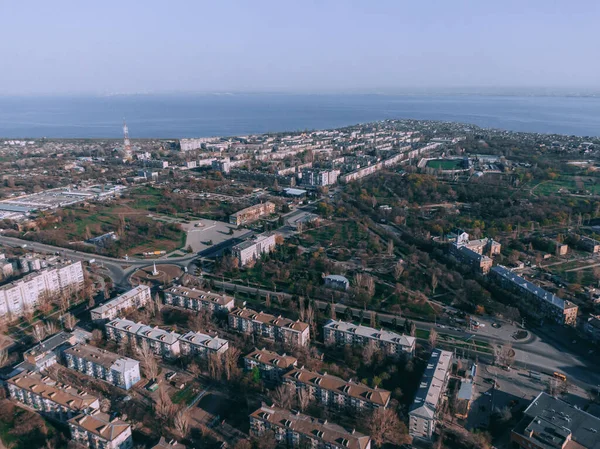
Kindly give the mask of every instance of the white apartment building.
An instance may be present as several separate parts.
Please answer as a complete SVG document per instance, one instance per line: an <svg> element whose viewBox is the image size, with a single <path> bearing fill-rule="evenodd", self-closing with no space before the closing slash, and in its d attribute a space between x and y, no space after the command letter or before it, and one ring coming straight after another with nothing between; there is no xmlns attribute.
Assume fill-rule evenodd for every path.
<svg viewBox="0 0 600 449"><path fill-rule="evenodd" d="M24 312L27 308L35 309L37 307L39 298L44 294L48 294L54 296L58 295L71 289L78 290L83 286L84 278L82 263L79 261L74 263L50 267L30 274L20 279L0 287L0 319L6 318L11 320L22 316Z"/></svg>
<svg viewBox="0 0 600 449"><path fill-rule="evenodd" d="M252 238L237 245L232 248L232 255L238 259L240 267L246 265L248 262L259 259L263 254L271 252L276 246L276 233L263 233Z"/></svg>
<svg viewBox="0 0 600 449"><path fill-rule="evenodd" d="M196 332L190 331L179 338L180 351L182 356L199 356L205 358L209 357L212 354L221 354L227 351L229 344L227 340L218 337Z"/></svg>
<svg viewBox="0 0 600 449"><path fill-rule="evenodd" d="M118 317L121 311L129 309L138 309L147 305L151 300L151 292L150 287L144 285L140 285L109 301L102 305L91 310L91 316L92 320L97 322L105 320L111 320Z"/></svg>
<svg viewBox="0 0 600 449"><path fill-rule="evenodd" d="M303 185L314 186L327 186L335 184L340 174L340 170L315 170L310 169L306 170L303 170L301 180Z"/></svg>
<svg viewBox="0 0 600 449"><path fill-rule="evenodd" d="M126 357L86 344L81 343L65 350L64 353L65 362L67 367L97 379L100 379L120 388L127 390L134 386L141 378L140 374L139 361Z"/></svg>
<svg viewBox="0 0 600 449"><path fill-rule="evenodd" d="M442 350L438 349L434 349L428 363L415 398L409 412L409 434L415 438L426 440L431 440L435 431L437 422L441 409L450 374L453 356L452 352Z"/></svg>
<svg viewBox="0 0 600 449"><path fill-rule="evenodd" d="M389 403L391 395L389 391L378 388L372 388L361 383L357 383L350 381L346 381L338 377L330 375L326 373L322 374L310 371L303 368L291 370L283 376L284 382L295 386L296 391L303 390L307 392L313 400L326 407L335 408L350 408L358 411L379 408L386 408Z"/></svg>
<svg viewBox="0 0 600 449"><path fill-rule="evenodd" d="M175 285L164 289L164 300L165 304L180 307L191 310L198 311L204 310L211 313L220 312L228 312L234 309L234 298L230 296L202 290Z"/></svg>
<svg viewBox="0 0 600 449"><path fill-rule="evenodd" d="M336 449L370 449L371 445L370 437L327 421L277 407L268 407L264 405L250 415L250 431L252 435L259 438L269 431L274 433L276 441L283 446L291 448Z"/></svg>
<svg viewBox="0 0 600 449"><path fill-rule="evenodd" d="M370 344L374 344L374 346L389 355L398 356L405 354L410 356L414 355L416 342L416 338L384 330L378 330L370 327L359 325L337 320L329 320L324 326L324 343L332 345L353 345L364 346Z"/></svg>
<svg viewBox="0 0 600 449"><path fill-rule="evenodd" d="M295 346L304 346L308 345L310 338L309 328L308 324L298 320L294 321L280 316L276 316L260 312L245 308L239 308L229 313L228 320L230 328L246 334L253 334L257 336L286 343Z"/></svg>
<svg viewBox="0 0 600 449"><path fill-rule="evenodd" d="M261 378L268 381L275 382L280 381L284 373L297 366L297 359L294 357L286 354L280 355L275 352L267 350L263 348L264 349L256 349L244 357L244 366L247 371L251 371L256 367L259 371Z"/></svg>
<svg viewBox="0 0 600 449"><path fill-rule="evenodd" d="M108 414L98 411L88 414L81 414L73 418L68 421L72 439L77 443L92 449L129 449L133 447L132 431L129 424L117 418L112 419Z"/></svg>
<svg viewBox="0 0 600 449"><path fill-rule="evenodd" d="M9 394L12 399L47 416L63 422L83 412L99 409L99 399L83 391L67 385L62 384L38 372L22 371L7 381Z"/></svg>
<svg viewBox="0 0 600 449"><path fill-rule="evenodd" d="M181 335L177 333L168 331L155 327L154 328L143 324L124 319L118 318L109 322L105 325L107 338L111 340L119 342L124 339L130 342L136 346L140 346L145 342L153 351L157 355L167 358L174 358L178 356L180 352L180 348L179 339Z"/></svg>

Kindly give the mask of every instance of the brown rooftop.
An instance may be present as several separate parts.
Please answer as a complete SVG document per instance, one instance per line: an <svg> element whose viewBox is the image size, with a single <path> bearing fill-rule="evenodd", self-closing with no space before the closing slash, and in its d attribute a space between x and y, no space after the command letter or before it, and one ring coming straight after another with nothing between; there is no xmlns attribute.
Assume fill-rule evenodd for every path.
<svg viewBox="0 0 600 449"><path fill-rule="evenodd" d="M267 350L263 348L264 349L256 349L244 357L246 358L256 360L262 363L278 367L279 368L287 368L293 366L297 363L297 359L295 357L284 354L285 355L280 355L275 352Z"/></svg>
<svg viewBox="0 0 600 449"><path fill-rule="evenodd" d="M91 414L81 414L69 420L69 423L99 436L105 440L110 441L115 439L129 428L129 424L119 419L115 419L111 420L109 415L99 411L97 411Z"/></svg>
<svg viewBox="0 0 600 449"><path fill-rule="evenodd" d="M229 313L247 320L257 321L262 323L284 328L288 328L298 332L302 332L308 328L308 324L300 321L299 320L295 321L279 316L277 317L273 315L262 312L257 312L251 309L245 308L238 308Z"/></svg>
<svg viewBox="0 0 600 449"><path fill-rule="evenodd" d="M184 287L182 286L172 286L174 287L165 288L164 292L179 296L197 299L202 301L215 303L224 306L234 301L233 297L226 295L220 295L213 292Z"/></svg>

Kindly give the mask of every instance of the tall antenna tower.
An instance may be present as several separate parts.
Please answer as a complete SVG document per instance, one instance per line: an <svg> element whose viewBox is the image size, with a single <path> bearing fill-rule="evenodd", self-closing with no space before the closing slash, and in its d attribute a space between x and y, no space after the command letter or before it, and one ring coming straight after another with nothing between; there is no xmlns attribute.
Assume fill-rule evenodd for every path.
<svg viewBox="0 0 600 449"><path fill-rule="evenodd" d="M125 121L125 119L123 124L124 144L123 148L124 152L124 157L127 161L131 161L132 159L132 153L130 141L128 131L128 127Z"/></svg>

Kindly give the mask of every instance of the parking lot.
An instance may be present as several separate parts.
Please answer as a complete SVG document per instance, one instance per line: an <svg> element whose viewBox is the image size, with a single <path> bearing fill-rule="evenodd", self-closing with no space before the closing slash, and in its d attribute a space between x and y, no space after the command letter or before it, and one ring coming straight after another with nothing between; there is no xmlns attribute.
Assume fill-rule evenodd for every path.
<svg viewBox="0 0 600 449"><path fill-rule="evenodd" d="M189 222L191 223L182 224L182 228L187 232L186 243L186 247L191 246L193 252L200 252L212 246L233 238L236 238L249 232L244 227L238 230L236 225L212 220L202 219Z"/></svg>

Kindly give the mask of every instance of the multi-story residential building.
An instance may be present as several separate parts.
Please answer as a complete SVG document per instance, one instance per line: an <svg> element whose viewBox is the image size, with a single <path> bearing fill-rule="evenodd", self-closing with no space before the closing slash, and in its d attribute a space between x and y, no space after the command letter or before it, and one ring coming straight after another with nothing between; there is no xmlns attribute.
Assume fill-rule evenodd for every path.
<svg viewBox="0 0 600 449"><path fill-rule="evenodd" d="M222 354L228 350L229 345L227 340L218 337L196 332L190 331L179 338L180 350L182 356L199 356L205 358L213 354Z"/></svg>
<svg viewBox="0 0 600 449"><path fill-rule="evenodd" d="M310 169L302 171L302 183L303 185L319 187L332 185L336 183L337 179L340 174L340 170L315 170Z"/></svg>
<svg viewBox="0 0 600 449"><path fill-rule="evenodd" d="M594 239L585 236L581 236L580 241L579 239L578 245L585 250L595 254L596 253L600 252L600 242Z"/></svg>
<svg viewBox="0 0 600 449"><path fill-rule="evenodd" d="M23 353L24 362L32 370L43 370L57 363L61 360L62 354L66 349L77 343L84 341L77 333L61 332L47 339Z"/></svg>
<svg viewBox="0 0 600 449"><path fill-rule="evenodd" d="M269 233L271 232L258 235L237 245L232 248L232 255L237 258L240 267L244 266L250 262L259 259L263 254L267 254L273 250L276 246L276 233Z"/></svg>
<svg viewBox="0 0 600 449"><path fill-rule="evenodd" d="M107 320L111 320L118 317L123 310L132 309L137 309L145 306L151 301L151 292L150 287L144 285L140 285L98 307L91 310L91 319L97 322Z"/></svg>
<svg viewBox="0 0 600 449"><path fill-rule="evenodd" d="M414 355L416 342L416 338L384 330L379 330L369 327L350 323L338 320L329 320L324 326L324 343L331 345L353 345L364 346L371 344L385 353L389 355L398 356L405 354L410 356Z"/></svg>
<svg viewBox="0 0 600 449"><path fill-rule="evenodd" d="M7 381L8 390L11 398L54 419L61 421L66 421L72 417L81 413L98 409L100 404L98 398L74 387L62 384L38 372L22 371Z"/></svg>
<svg viewBox="0 0 600 449"><path fill-rule="evenodd" d="M466 246L462 246L455 249L452 253L458 259L462 262L470 266L474 270L482 274L488 274L491 269L493 265L493 260L489 257L485 255L480 254Z"/></svg>
<svg viewBox="0 0 600 449"><path fill-rule="evenodd" d="M219 171L224 174L229 174L231 169L231 163L230 158L225 158L221 159L216 159L211 162L211 166L213 170L215 170Z"/></svg>
<svg viewBox="0 0 600 449"><path fill-rule="evenodd" d="M83 268L81 262L79 261L74 263L68 264L58 265L34 272L20 279L0 287L0 319L14 319L23 315L27 309L32 310L38 306L39 300L43 295L55 296L72 291L77 291L83 286L84 280Z"/></svg>
<svg viewBox="0 0 600 449"><path fill-rule="evenodd" d="M109 322L105 325L107 338L111 340L119 342L125 340L131 344L139 347L145 343L157 355L167 358L173 358L178 356L180 351L180 346L179 342L180 334L149 326L124 319L118 318Z"/></svg>
<svg viewBox="0 0 600 449"><path fill-rule="evenodd" d="M271 202L267 201L267 202L254 205L241 210L231 215L228 223L233 224L238 226L248 224L253 222L264 216L267 216L275 213L275 204Z"/></svg>
<svg viewBox="0 0 600 449"><path fill-rule="evenodd" d="M138 361L86 344L80 343L64 351L65 362L68 368L78 371L94 378L103 380L117 387L128 390L141 380L139 365Z"/></svg>
<svg viewBox="0 0 600 449"><path fill-rule="evenodd" d="M273 432L277 442L283 446L290 448L334 449L370 449L371 445L370 437L327 421L277 407L270 407L263 405L250 415L250 430L252 435L259 438L269 431Z"/></svg>
<svg viewBox="0 0 600 449"><path fill-rule="evenodd" d="M286 343L295 346L305 346L309 343L310 337L309 328L308 324L297 320L295 321L282 317L255 311L244 307L236 309L229 313L228 320L230 328L247 334L253 334L257 336Z"/></svg>
<svg viewBox="0 0 600 449"><path fill-rule="evenodd" d="M128 423L117 418L111 418L108 414L98 411L88 414L81 414L73 418L68 421L69 427L73 441L85 447L93 449L132 449L133 443L131 427Z"/></svg>
<svg viewBox="0 0 600 449"><path fill-rule="evenodd" d="M346 381L338 377L330 375L326 373L322 374L310 371L303 368L293 369L283 375L284 382L295 386L296 391L304 390L309 396L313 400L325 406L333 408L350 408L356 410L366 410L388 406L390 399L390 392L379 388L371 388L361 383L356 383L352 381Z"/></svg>
<svg viewBox="0 0 600 449"><path fill-rule="evenodd" d="M583 327L585 334L589 337L591 341L596 342L600 342L600 316L596 315L590 315L585 323Z"/></svg>
<svg viewBox="0 0 600 449"><path fill-rule="evenodd" d="M511 441L514 447L521 449L600 449L600 419L560 399L541 392L526 409L521 420L511 432Z"/></svg>
<svg viewBox="0 0 600 449"><path fill-rule="evenodd" d="M442 350L438 349L434 349L429 360L413 403L409 412L409 434L415 438L426 440L431 440L435 431L437 422L442 409L442 405L450 374L453 356L452 352Z"/></svg>
<svg viewBox="0 0 600 449"><path fill-rule="evenodd" d="M164 300L165 304L185 308L190 310L199 311L204 310L211 313L220 312L228 312L234 309L234 298L227 295L175 285L164 289Z"/></svg>
<svg viewBox="0 0 600 449"><path fill-rule="evenodd" d="M297 359L294 357L286 354L280 355L275 352L267 350L263 348L264 349L256 349L244 357L244 365L246 370L250 371L256 367L258 368L261 378L271 382L279 382L281 379L284 373L297 366Z"/></svg>
<svg viewBox="0 0 600 449"><path fill-rule="evenodd" d="M350 284L349 280L345 277L340 275L328 275L323 278L325 286L330 288L342 290L348 290Z"/></svg>
<svg viewBox="0 0 600 449"><path fill-rule="evenodd" d="M535 309L529 308L530 312L542 317L548 318L560 324L575 326L577 321L578 307L570 301L561 298L551 293L515 274L503 266L499 265L494 267L490 271L490 276L504 288L517 294L521 295L535 306Z"/></svg>
<svg viewBox="0 0 600 449"><path fill-rule="evenodd" d="M501 253L501 244L491 239L487 238L471 240L468 233L459 230L453 235L454 239L451 246L455 249L466 247L478 254L492 257Z"/></svg>

